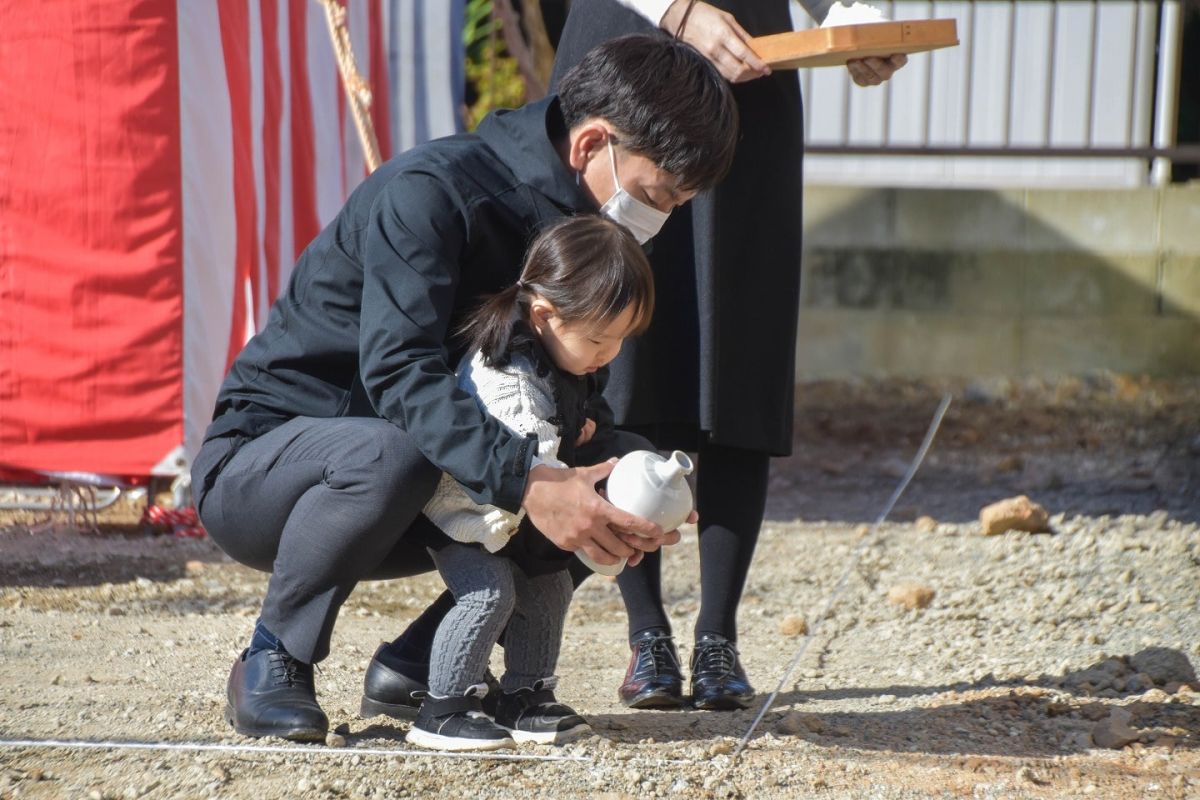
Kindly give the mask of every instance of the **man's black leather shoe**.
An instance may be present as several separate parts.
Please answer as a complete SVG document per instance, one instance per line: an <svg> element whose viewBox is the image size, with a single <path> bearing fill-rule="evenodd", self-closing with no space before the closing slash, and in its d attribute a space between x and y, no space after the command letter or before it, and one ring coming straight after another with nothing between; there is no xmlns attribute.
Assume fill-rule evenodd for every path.
<svg viewBox="0 0 1200 800"><path fill-rule="evenodd" d="M427 671L427 665L410 662L396 656L389 648L389 644L385 642L379 645L368 666L364 680L364 690L360 705L360 717L367 718L382 715L405 720L415 719L422 701L428 694L427 685L423 682L410 677L407 673Z"/></svg>
<svg viewBox="0 0 1200 800"><path fill-rule="evenodd" d="M627 707L639 709L673 709L682 707L682 677L678 655L671 636L664 631L652 630L640 635L631 645L632 651L630 663L624 681L619 689L620 700Z"/></svg>
<svg viewBox="0 0 1200 800"><path fill-rule="evenodd" d="M693 707L702 710L730 710L747 708L755 693L741 665L735 645L724 637L713 634L704 634L696 644L691 657L691 686Z"/></svg>
<svg viewBox="0 0 1200 800"><path fill-rule="evenodd" d="M328 718L316 701L312 666L299 661L283 650L262 650L250 656L247 648L235 662L230 673L227 689L226 719L239 734L256 737L273 736L296 741L324 741L328 728Z"/></svg>

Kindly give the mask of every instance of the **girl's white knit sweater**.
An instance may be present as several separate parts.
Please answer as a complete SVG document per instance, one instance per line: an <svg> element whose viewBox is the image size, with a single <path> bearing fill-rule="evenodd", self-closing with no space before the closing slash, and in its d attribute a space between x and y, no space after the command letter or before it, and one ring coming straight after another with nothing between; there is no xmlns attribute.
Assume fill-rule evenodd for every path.
<svg viewBox="0 0 1200 800"><path fill-rule="evenodd" d="M552 375L538 376L533 360L527 353L514 353L508 366L498 367L485 365L481 354L477 352L459 372L459 386L475 396L483 409L519 436L536 434L538 441L535 463L561 468L567 467L557 457L560 439L556 425L548 421L556 415L555 395ZM490 552L499 551L516 531L524 513L523 509L515 514L494 506L476 504L450 475L444 473L436 490L423 512L440 530L456 541L481 544Z"/></svg>

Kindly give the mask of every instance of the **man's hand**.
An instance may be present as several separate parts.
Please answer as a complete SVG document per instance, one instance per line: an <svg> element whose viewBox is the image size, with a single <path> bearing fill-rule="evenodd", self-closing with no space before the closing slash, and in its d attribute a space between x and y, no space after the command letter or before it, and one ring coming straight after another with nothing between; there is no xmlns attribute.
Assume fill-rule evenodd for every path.
<svg viewBox="0 0 1200 800"><path fill-rule="evenodd" d="M704 2L695 2L679 38L694 47L712 63L724 78L732 83L744 82L770 74L771 70L747 44L752 37L744 30L732 15ZM676 0L664 14L659 27L673 36L678 29L688 5L688 0Z"/></svg>
<svg viewBox="0 0 1200 800"><path fill-rule="evenodd" d="M581 550L598 564L613 565L625 557L634 565L641 560L642 554L679 541L679 532L665 532L656 524L616 508L597 493L595 484L608 476L618 459L611 459L595 466L561 469L540 465L531 470L522 504L532 522L550 541L563 550L572 551Z"/></svg>
<svg viewBox="0 0 1200 800"><path fill-rule="evenodd" d="M879 85L891 78L893 74L907 63L907 56L903 54L895 54L886 58L874 57L848 61L846 65L852 78L857 85L865 87Z"/></svg>

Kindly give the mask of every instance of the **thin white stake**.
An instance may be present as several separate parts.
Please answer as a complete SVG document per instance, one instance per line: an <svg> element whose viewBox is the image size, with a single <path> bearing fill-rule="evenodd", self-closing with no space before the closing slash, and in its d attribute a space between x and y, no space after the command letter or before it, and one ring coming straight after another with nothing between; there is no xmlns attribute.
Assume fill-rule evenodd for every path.
<svg viewBox="0 0 1200 800"><path fill-rule="evenodd" d="M725 769L735 763L758 725L792 675L805 654L808 646L815 638L819 627L844 590L849 577L864 553L874 542L875 534L917 472L930 448L944 416L951 402L951 395L946 392L938 406L922 444L904 476L870 530L863 538L820 612L816 617L812 628L775 690L769 696L735 749Z"/></svg>
<svg viewBox="0 0 1200 800"><path fill-rule="evenodd" d="M559 761L592 762L591 758L580 756L509 754L497 753L472 753L429 751L397 750L370 748L307 746L226 745L220 744L118 741L61 740L0 740L0 748L146 750L191 751L213 751L237 753L296 754L350 756L358 755L405 756L428 758L458 758L515 761Z"/></svg>

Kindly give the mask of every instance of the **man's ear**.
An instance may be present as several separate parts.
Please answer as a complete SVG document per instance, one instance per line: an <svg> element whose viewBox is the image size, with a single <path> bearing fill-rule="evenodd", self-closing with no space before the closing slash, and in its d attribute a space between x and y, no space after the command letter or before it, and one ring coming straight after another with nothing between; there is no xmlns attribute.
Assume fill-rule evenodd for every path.
<svg viewBox="0 0 1200 800"><path fill-rule="evenodd" d="M598 118L593 117L586 120L571 130L569 134L570 147L568 155L568 160L570 167L578 172L582 172L593 157L603 149L610 134L606 125Z"/></svg>

